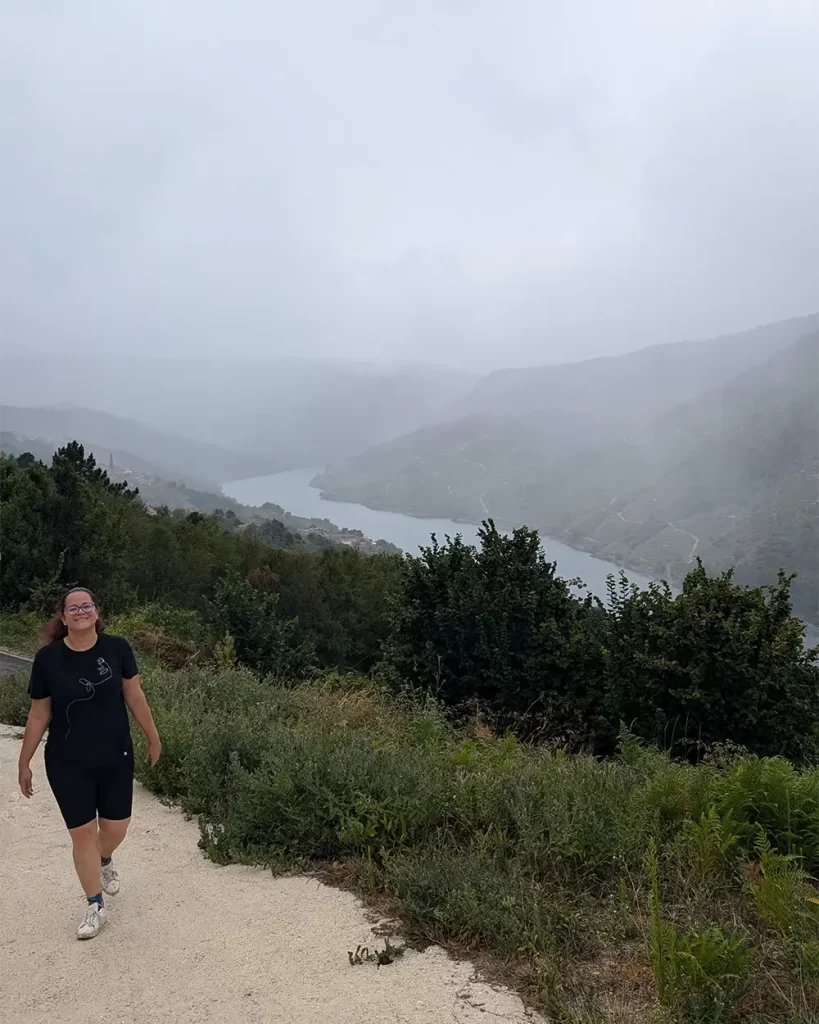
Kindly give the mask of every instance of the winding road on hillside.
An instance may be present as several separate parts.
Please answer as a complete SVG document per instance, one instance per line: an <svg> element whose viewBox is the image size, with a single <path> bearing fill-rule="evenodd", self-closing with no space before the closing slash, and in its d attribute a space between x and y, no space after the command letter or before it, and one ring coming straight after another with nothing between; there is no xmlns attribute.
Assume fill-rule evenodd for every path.
<svg viewBox="0 0 819 1024"><path fill-rule="evenodd" d="M85 904L73 870L68 840L44 775L41 750L33 763L35 793L30 802L23 798L15 781L20 731L0 725L0 921L0 973L2 980L0 1019L20 1024L72 1024L76 1021L153 1024L469 1024L544 1022L526 1011L517 995L477 981L471 964L452 960L436 946L421 953L409 951L390 966L350 965L347 954L359 945L384 948L359 901L350 893L330 888L309 877L276 878L264 869L239 866L218 867L198 850L198 826L136 786L133 827L116 860L124 883L121 894L107 900L109 919L97 939L79 943L73 935Z"/></svg>
<svg viewBox="0 0 819 1024"><path fill-rule="evenodd" d="M681 533L686 535L694 541L694 543L689 556L686 561L689 564L693 563L696 552L700 542L698 537L689 531L678 527L673 522L669 521L667 525L677 532Z"/></svg>

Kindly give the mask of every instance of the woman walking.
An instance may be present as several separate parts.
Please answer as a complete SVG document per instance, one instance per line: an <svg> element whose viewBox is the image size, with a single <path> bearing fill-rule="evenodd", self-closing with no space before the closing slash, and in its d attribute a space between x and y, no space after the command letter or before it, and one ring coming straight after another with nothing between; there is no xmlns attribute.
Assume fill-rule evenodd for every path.
<svg viewBox="0 0 819 1024"><path fill-rule="evenodd" d="M96 936L107 917L103 894L114 896L120 891L120 879L111 857L125 837L131 817L133 789L134 759L127 708L147 738L147 755L152 766L159 759L161 744L141 685L137 664L131 647L124 638L105 634L95 598L89 590L78 588L66 593L45 632L46 645L37 652L33 663L29 688L31 704L19 759L19 786L27 799L33 792L30 762L47 728L48 734L44 758L47 778L72 840L74 865L88 904L76 937L86 939Z"/></svg>

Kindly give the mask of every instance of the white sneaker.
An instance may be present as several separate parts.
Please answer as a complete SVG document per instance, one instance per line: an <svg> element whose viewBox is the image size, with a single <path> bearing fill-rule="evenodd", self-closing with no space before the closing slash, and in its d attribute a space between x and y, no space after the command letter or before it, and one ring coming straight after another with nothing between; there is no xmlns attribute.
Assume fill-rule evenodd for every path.
<svg viewBox="0 0 819 1024"><path fill-rule="evenodd" d="M101 870L101 886L104 893L109 896L114 896L118 894L120 890L120 881L118 873L114 866L113 859L106 865L102 865Z"/></svg>
<svg viewBox="0 0 819 1024"><path fill-rule="evenodd" d="M106 919L107 915L107 911L105 907L95 902L88 904L84 917L77 930L77 938L82 940L92 938L97 935Z"/></svg>

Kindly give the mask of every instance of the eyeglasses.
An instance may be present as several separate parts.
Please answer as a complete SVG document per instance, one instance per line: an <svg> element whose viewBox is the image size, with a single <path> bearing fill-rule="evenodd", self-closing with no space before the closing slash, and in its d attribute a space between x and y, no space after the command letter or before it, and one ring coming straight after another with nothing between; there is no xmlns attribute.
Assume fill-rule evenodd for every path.
<svg viewBox="0 0 819 1024"><path fill-rule="evenodd" d="M66 606L64 610L67 615L75 616L80 613L87 614L95 609L95 604L88 602L78 605L72 605Z"/></svg>

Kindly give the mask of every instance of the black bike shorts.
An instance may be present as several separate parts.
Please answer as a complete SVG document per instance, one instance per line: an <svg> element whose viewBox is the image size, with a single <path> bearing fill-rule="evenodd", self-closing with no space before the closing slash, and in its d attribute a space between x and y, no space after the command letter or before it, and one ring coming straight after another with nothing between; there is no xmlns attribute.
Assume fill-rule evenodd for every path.
<svg viewBox="0 0 819 1024"><path fill-rule="evenodd" d="M102 767L94 767L52 756L46 752L45 765L48 781L68 829L77 828L99 818L117 820L130 818L132 809L134 769L134 756L132 750L124 755L121 762Z"/></svg>

